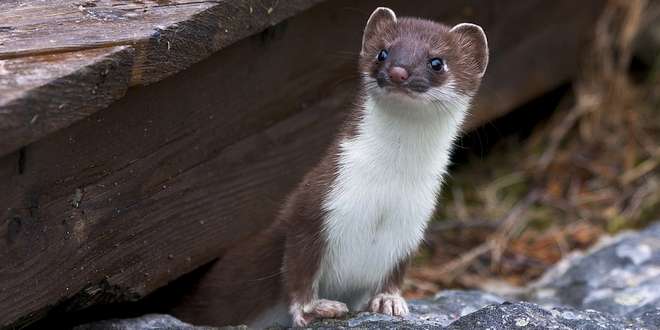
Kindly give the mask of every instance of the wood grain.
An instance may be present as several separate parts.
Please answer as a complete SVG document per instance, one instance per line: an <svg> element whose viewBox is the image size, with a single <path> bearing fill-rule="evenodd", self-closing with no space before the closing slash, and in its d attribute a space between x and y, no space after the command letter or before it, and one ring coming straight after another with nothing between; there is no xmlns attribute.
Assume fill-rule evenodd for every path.
<svg viewBox="0 0 660 330"><path fill-rule="evenodd" d="M106 70L107 59L130 64L129 78L119 80L123 84L105 85L102 94L119 99L129 86L150 84L180 71L205 58L214 52L248 36L263 30L321 1L317 0L247 0L215 1L183 0L141 1L94 0L74 1L70 0L28 1L13 0L0 3L0 68L11 66L13 70L0 73L6 80L22 82L26 75L46 86L58 85L58 80L66 80L80 86L94 86L97 79L87 71ZM0 127L0 136L5 137L0 145L0 157L107 106L109 102L98 102L83 88L77 93L58 94L56 90L45 92L27 83L3 85L3 92L13 95L11 105L0 103L0 113L5 124ZM130 50L116 57L109 53L102 57L96 49L116 49L129 46ZM41 125L35 126L24 120L26 114L41 117ZM51 115L53 107L57 107L58 119ZM53 100L49 95L58 95Z"/></svg>
<svg viewBox="0 0 660 330"><path fill-rule="evenodd" d="M40 138L44 133L59 130L87 116L100 108L106 107L126 93L130 76L132 48L126 46L92 49L78 52L41 55L0 60L0 137L0 150L11 150Z"/></svg>

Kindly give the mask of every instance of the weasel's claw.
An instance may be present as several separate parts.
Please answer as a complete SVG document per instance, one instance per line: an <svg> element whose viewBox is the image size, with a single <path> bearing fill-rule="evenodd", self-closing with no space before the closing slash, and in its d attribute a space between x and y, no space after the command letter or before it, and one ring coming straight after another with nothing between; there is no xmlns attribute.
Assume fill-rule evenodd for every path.
<svg viewBox="0 0 660 330"><path fill-rule="evenodd" d="M399 316L404 316L408 314L409 310L405 299L398 294L388 294L382 293L375 296L371 301L369 305L369 311L376 313L380 313L388 315Z"/></svg>

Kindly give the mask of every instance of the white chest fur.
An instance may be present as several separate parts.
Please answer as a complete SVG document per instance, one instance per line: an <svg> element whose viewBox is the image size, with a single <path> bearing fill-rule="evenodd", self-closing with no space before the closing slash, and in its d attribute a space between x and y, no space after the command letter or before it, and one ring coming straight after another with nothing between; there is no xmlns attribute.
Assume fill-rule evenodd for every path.
<svg viewBox="0 0 660 330"><path fill-rule="evenodd" d="M432 107L415 109L405 104L377 104L369 99L366 104L356 137L341 142L337 178L324 202L323 206L327 213L323 229L328 243L318 280L320 298L344 300L355 308L378 289L396 264L413 253L421 242L426 225L434 209L443 176L447 167L453 142L464 116L465 108L445 111Z"/></svg>

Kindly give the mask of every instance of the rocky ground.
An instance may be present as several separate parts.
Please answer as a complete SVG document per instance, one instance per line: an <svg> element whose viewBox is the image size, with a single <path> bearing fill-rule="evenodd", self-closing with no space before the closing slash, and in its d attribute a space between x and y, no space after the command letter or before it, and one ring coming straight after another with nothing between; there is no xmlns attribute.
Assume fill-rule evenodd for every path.
<svg viewBox="0 0 660 330"><path fill-rule="evenodd" d="M563 260L550 270L538 281L513 296L503 297L480 291L444 290L431 299L410 301L411 314L404 319L369 313L359 313L342 320L324 320L311 325L313 329L355 328L368 329L563 329L660 329L660 223L639 232L624 233L612 238L603 239L600 244L583 254L574 254ZM78 326L75 330L122 329L217 329L186 324L168 315L151 314L136 319L109 320ZM231 327L237 329L245 327Z"/></svg>

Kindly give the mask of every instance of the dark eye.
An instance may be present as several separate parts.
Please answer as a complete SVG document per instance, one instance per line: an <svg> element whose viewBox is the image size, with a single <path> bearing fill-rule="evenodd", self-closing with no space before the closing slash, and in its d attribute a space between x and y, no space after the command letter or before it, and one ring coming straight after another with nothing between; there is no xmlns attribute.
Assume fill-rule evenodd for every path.
<svg viewBox="0 0 660 330"><path fill-rule="evenodd" d="M383 61L387 59L388 55L388 54L387 50L383 49L379 52L379 53L377 57L378 61Z"/></svg>
<svg viewBox="0 0 660 330"><path fill-rule="evenodd" d="M429 61L429 62L432 69L436 71L442 71L444 68L444 62L442 59L438 58L434 58Z"/></svg>

